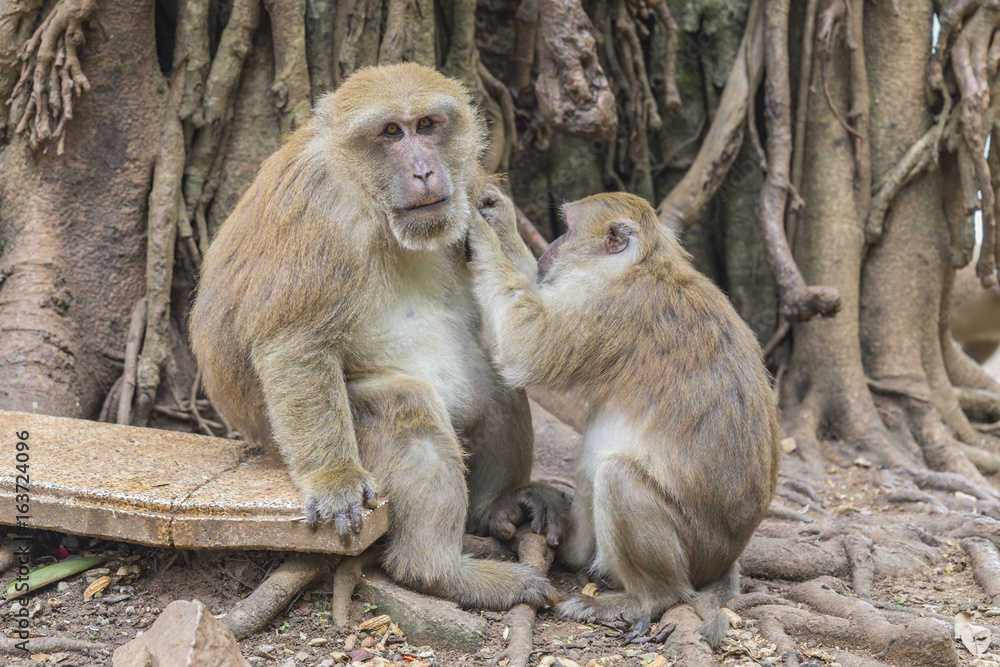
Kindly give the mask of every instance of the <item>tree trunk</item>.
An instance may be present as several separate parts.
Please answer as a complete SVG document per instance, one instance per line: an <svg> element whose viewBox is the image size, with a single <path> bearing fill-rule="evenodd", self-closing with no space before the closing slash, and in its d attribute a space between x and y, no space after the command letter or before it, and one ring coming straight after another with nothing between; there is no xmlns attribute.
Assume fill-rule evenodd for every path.
<svg viewBox="0 0 1000 667"><path fill-rule="evenodd" d="M152 4L104 0L93 18L103 29L87 31L87 43L79 51L91 88L77 99L66 132L64 155L51 142L34 151L27 136L15 134L15 118L8 123L7 141L0 153L0 408L78 417L95 417L109 387L121 373L126 335L133 307L144 291L147 198L161 121L165 86L157 64Z"/></svg>

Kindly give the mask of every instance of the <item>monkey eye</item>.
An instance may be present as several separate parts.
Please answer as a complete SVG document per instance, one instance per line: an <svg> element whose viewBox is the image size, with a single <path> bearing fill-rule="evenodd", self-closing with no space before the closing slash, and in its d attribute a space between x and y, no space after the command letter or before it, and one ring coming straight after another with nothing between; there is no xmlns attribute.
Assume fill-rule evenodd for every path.
<svg viewBox="0 0 1000 667"><path fill-rule="evenodd" d="M433 121L428 117L424 117L419 119L416 125L416 130L425 130L429 128L433 125Z"/></svg>
<svg viewBox="0 0 1000 667"><path fill-rule="evenodd" d="M399 136L403 134L403 132L399 125L395 123L390 123L385 126L383 133L388 136Z"/></svg>

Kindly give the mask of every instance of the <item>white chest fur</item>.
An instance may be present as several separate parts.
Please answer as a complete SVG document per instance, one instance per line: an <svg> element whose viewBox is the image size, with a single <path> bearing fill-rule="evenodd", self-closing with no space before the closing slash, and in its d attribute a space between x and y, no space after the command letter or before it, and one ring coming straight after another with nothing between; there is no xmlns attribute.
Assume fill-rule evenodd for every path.
<svg viewBox="0 0 1000 667"><path fill-rule="evenodd" d="M494 374L478 335L479 318L464 266L456 264L447 252L413 254L400 269L407 279L398 282L386 300L379 316L368 325L366 333L374 349L375 372L403 373L428 383L440 395L456 427L468 422L484 409L476 403L483 382L491 382Z"/></svg>

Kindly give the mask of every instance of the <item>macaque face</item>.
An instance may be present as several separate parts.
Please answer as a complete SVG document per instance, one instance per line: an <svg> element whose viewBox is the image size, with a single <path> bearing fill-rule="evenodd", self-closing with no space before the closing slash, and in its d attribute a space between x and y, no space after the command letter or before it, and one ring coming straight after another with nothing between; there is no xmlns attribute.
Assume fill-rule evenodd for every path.
<svg viewBox="0 0 1000 667"><path fill-rule="evenodd" d="M380 145L387 162L395 170L389 188L395 192L395 218L407 236L433 238L444 232L453 211L454 189L450 175L441 155L440 144L449 131L447 114L438 112L425 115L388 117L376 140Z"/></svg>
<svg viewBox="0 0 1000 667"><path fill-rule="evenodd" d="M317 151L329 156L331 170L348 183L345 191L366 195L383 214L395 239L407 250L430 250L461 241L467 230L469 217L474 214L473 200L478 196L479 162L487 139L486 128L461 85L436 72L410 63L388 68L367 68L354 73L336 92L320 101L317 111L318 120Z"/></svg>

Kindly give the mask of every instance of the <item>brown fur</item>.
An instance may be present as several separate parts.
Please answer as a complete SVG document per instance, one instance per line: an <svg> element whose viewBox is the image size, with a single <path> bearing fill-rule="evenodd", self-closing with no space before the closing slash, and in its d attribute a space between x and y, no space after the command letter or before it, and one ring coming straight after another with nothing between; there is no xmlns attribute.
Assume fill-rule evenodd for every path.
<svg viewBox="0 0 1000 667"><path fill-rule="evenodd" d="M779 457L776 408L759 344L722 292L694 269L675 238L658 224L654 210L639 197L623 194L596 195L565 207L570 231L539 260L537 278L531 273L526 247L518 240L510 202L488 187L489 202L480 210L489 222L477 218L470 230L473 280L502 375L515 387L539 386L580 394L591 408L577 463L577 489L572 508L572 528L559 554L569 564L610 580L623 590L592 598L578 595L558 606L561 613L581 621L594 616L606 621L657 614L680 601L692 602L705 621L704 634L717 646L729 625L719 607L738 591L737 558L766 512L776 483Z"/></svg>
<svg viewBox="0 0 1000 667"><path fill-rule="evenodd" d="M967 266L957 272L951 300L950 321L952 334L955 341L961 344L966 353L980 363L985 363L996 351L1000 345L1000 290L996 287L984 289L975 273L976 257Z"/></svg>
<svg viewBox="0 0 1000 667"><path fill-rule="evenodd" d="M302 491L309 523L331 521L344 538L360 528L363 505L372 505L377 491L390 499L391 526L382 561L397 580L476 608L505 608L520 602L540 602L552 594L549 583L525 566L463 559L460 552L462 532L496 529L491 513L519 504L523 495L549 497L528 483L532 458L532 428L525 394L506 388L492 369L478 333L479 320L470 287L463 242L476 198L487 179L478 166L486 130L460 85L427 68L408 64L361 70L319 102L312 119L268 160L206 253L198 295L191 319L191 340L214 404L249 441L276 448ZM422 208L421 198L439 195L447 201ZM392 122L406 128L405 135L389 136ZM435 118L432 128L417 132L422 118Z"/></svg>

